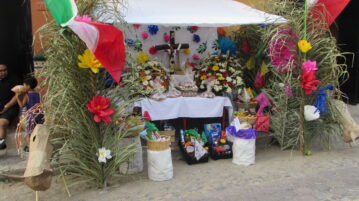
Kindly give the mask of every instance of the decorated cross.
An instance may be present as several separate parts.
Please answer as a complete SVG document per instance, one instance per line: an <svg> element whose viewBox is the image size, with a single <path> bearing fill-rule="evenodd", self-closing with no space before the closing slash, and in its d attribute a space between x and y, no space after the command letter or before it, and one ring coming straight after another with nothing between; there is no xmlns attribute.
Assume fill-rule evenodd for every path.
<svg viewBox="0 0 359 201"><path fill-rule="evenodd" d="M170 42L169 44L159 45L155 46L156 50L165 50L169 52L169 61L170 73L172 74L174 73L175 65L175 61L174 57L177 52L182 49L186 49L189 48L189 44L186 43L182 44L181 43L177 44L175 42L175 33L174 31L170 31Z"/></svg>

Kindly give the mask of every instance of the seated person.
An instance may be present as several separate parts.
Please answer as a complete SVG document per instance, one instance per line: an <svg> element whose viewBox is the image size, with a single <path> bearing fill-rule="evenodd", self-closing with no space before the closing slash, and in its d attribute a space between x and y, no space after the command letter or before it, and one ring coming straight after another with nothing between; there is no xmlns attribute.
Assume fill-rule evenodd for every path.
<svg viewBox="0 0 359 201"><path fill-rule="evenodd" d="M11 91L12 88L20 83L19 79L14 75L8 74L8 69L6 65L0 63L0 151L5 150L6 148L6 142L5 144L6 136L6 132L9 125L11 121L12 121L17 117L19 113L19 109L16 98L15 93Z"/></svg>

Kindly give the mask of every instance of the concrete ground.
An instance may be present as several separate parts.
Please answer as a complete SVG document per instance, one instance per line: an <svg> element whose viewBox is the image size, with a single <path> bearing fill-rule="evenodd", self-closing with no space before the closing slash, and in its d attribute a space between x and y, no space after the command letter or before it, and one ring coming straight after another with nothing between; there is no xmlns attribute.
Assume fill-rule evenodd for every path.
<svg viewBox="0 0 359 201"><path fill-rule="evenodd" d="M328 200L345 201L359 200L359 146L352 147L340 142L332 151L313 150L313 156L302 156L299 152L290 150L282 151L276 146L263 146L264 143L259 141L260 145L257 149L256 164L248 167L238 166L232 163L231 159L214 161L210 159L209 163L188 166L181 158L180 153L173 150L174 178L164 182L155 182L148 179L146 168L144 173L115 179L106 190L90 189L83 185L71 187L72 198L67 197L61 178L55 178L51 188L45 192L40 192L40 200L59 201L67 200L78 201L96 201L100 200L123 201L149 201L174 200L183 201L188 200L229 201L233 200L240 201L282 201L286 200L295 201L324 201ZM12 201L35 200L35 194L22 183L3 180L0 184L0 200ZM10 156L0 158L0 172L20 172L26 163L15 156L16 152L10 152ZM359 106L350 106L354 118L359 121Z"/></svg>

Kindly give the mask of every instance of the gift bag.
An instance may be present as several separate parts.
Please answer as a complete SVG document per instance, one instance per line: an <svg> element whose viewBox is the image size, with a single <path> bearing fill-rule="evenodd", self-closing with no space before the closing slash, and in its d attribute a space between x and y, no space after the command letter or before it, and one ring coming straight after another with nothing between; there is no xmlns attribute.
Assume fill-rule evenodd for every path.
<svg viewBox="0 0 359 201"><path fill-rule="evenodd" d="M247 129L241 129L237 131L236 130L234 126L231 126L226 129L228 133L229 133L234 137L234 141L232 149L233 153L233 158L232 162L235 164L240 165L250 166L249 165L255 164L255 150L256 132L255 130L251 128Z"/></svg>
<svg viewBox="0 0 359 201"><path fill-rule="evenodd" d="M268 132L269 131L270 123L270 117L266 115L258 115L257 113L256 126L256 131Z"/></svg>

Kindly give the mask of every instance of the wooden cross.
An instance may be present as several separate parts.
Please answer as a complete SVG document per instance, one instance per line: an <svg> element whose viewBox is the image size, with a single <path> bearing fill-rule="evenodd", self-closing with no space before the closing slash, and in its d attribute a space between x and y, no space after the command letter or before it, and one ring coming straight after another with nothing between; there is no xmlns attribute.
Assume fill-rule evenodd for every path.
<svg viewBox="0 0 359 201"><path fill-rule="evenodd" d="M175 65L175 61L174 56L177 52L178 51L182 49L186 49L189 48L189 44L186 43L182 44L176 44L175 41L175 33L174 31L170 31L170 42L169 44L159 45L155 46L156 50L165 50L169 51L169 57L170 73L172 74L174 73Z"/></svg>

